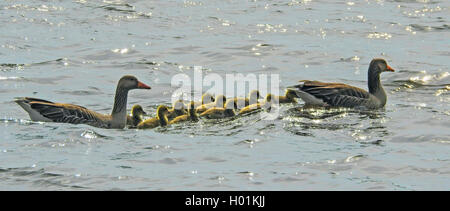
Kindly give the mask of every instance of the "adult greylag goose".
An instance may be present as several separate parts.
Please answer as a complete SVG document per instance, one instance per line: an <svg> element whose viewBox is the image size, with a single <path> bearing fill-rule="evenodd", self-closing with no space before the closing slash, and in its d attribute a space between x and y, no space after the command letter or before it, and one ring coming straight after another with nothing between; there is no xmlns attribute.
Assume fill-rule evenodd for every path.
<svg viewBox="0 0 450 211"><path fill-rule="evenodd" d="M288 88L294 91L298 97L305 101L305 105L342 107L357 108L376 109L384 107L388 99L380 81L380 74L387 71L394 72L394 69L389 66L384 59L375 58L371 62L368 71L368 86L369 92L359 88L340 83L327 83L316 81L303 80L297 85Z"/></svg>
<svg viewBox="0 0 450 211"><path fill-rule="evenodd" d="M272 94L268 94L265 99L266 103L267 101L271 101L274 103L281 103L279 104L288 103L297 103L296 99L295 99L297 96L295 91L293 90L287 89L284 96L277 96ZM270 98L270 100L267 99Z"/></svg>
<svg viewBox="0 0 450 211"><path fill-rule="evenodd" d="M169 111L168 110L167 106L163 105L159 105L156 112L156 117L149 119L146 120L138 124L137 127L139 129L149 129L154 128L160 126L167 126L168 124L168 120L167 115Z"/></svg>
<svg viewBox="0 0 450 211"><path fill-rule="evenodd" d="M134 105L131 110L130 115L127 116L127 125L134 127L136 127L139 123L143 121L142 116L145 115L146 115L146 113L140 105Z"/></svg>
<svg viewBox="0 0 450 211"><path fill-rule="evenodd" d="M222 118L235 116L234 107L235 107L233 98L227 101L224 107L214 107L207 110L200 114L200 117L204 117L210 119L217 119Z"/></svg>
<svg viewBox="0 0 450 211"><path fill-rule="evenodd" d="M169 124L175 124L180 123L186 121L193 121L195 122L199 120L197 113L195 111L195 103L193 102L191 102L189 107L188 109L188 113L177 117L170 121Z"/></svg>
<svg viewBox="0 0 450 211"><path fill-rule="evenodd" d="M15 100L24 110L28 112L30 117L33 121L56 122L76 124L87 124L95 127L106 128L115 128L120 129L124 128L127 122L127 113L126 109L128 92L133 89L150 89L150 87L139 81L134 76L126 75L119 80L116 90L113 109L111 115L101 114L81 106L70 104L56 103L40 99L27 97L23 98L19 98Z"/></svg>
<svg viewBox="0 0 450 211"><path fill-rule="evenodd" d="M252 104L258 103L258 99L260 99L261 98L260 93L258 90L253 90L249 92L248 97L243 98L241 97L237 97L233 99L234 101L235 109L240 109L244 107L248 106Z"/></svg>
<svg viewBox="0 0 450 211"><path fill-rule="evenodd" d="M185 107L186 107L182 100L178 100L173 103L173 107L172 108L168 110L168 114L167 116L169 120L171 120L179 116L187 114Z"/></svg>
<svg viewBox="0 0 450 211"><path fill-rule="evenodd" d="M197 107L195 111L198 113L202 113L209 109L214 107L223 108L226 101L227 100L225 96L223 95L217 95L214 102L206 104L200 105L202 106Z"/></svg>

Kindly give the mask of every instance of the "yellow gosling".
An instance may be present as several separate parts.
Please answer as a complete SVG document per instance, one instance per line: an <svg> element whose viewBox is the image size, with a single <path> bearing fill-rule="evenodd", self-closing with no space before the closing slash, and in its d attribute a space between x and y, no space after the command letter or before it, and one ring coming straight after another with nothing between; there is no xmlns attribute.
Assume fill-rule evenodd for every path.
<svg viewBox="0 0 450 211"><path fill-rule="evenodd" d="M138 124L137 127L139 129L149 129L154 128L160 126L166 126L168 125L168 121L167 116L168 110L167 106L163 105L159 105L157 109L156 116L155 118L148 119Z"/></svg>
<svg viewBox="0 0 450 211"><path fill-rule="evenodd" d="M134 127L136 127L139 123L143 121L142 117L144 116L142 115L146 115L146 113L140 105L134 105L131 110L131 114L128 116L127 117L127 125Z"/></svg>
<svg viewBox="0 0 450 211"><path fill-rule="evenodd" d="M209 93L205 93L202 95L201 102L195 102L195 107L201 106L201 105L210 103L215 101L215 98Z"/></svg>
<svg viewBox="0 0 450 211"><path fill-rule="evenodd" d="M258 110L262 108L264 104L264 102L262 102L260 103L252 104L243 108L239 111L239 115L240 115L252 112Z"/></svg>
<svg viewBox="0 0 450 211"><path fill-rule="evenodd" d="M233 101L232 99L227 101L224 107L217 107L211 108L200 114L200 117L204 117L210 119L218 119L222 118L235 116L234 107L234 99Z"/></svg>
<svg viewBox="0 0 450 211"><path fill-rule="evenodd" d="M281 104L284 103L297 103L296 99L296 94L294 90L287 89L284 96L277 96L270 94L269 93L266 97L266 101L267 101L267 97L271 97L271 101L274 103L278 103L277 102Z"/></svg>
<svg viewBox="0 0 450 211"><path fill-rule="evenodd" d="M239 115L240 115L252 112L258 110L262 108L266 108L267 109L271 107L271 105L272 95L268 94L263 102L261 102L249 105L240 110Z"/></svg>
<svg viewBox="0 0 450 211"><path fill-rule="evenodd" d="M245 97L246 98L236 97L234 99L233 97L234 103L234 108L237 109L242 108L249 105L250 104L249 102L249 98Z"/></svg>
<svg viewBox="0 0 450 211"><path fill-rule="evenodd" d="M252 104L258 103L258 99L260 99L261 98L260 93L258 90L252 90L249 94L249 105Z"/></svg>
<svg viewBox="0 0 450 211"><path fill-rule="evenodd" d="M258 90L251 90L253 91L249 92L248 97L243 98L239 97L233 98L234 102L235 109L239 109L244 107L249 106L249 105L258 103L258 99L260 99L261 98L260 93Z"/></svg>
<svg viewBox="0 0 450 211"><path fill-rule="evenodd" d="M195 122L199 120L196 112L195 111L195 103L191 101L190 106L188 110L188 113L177 117L168 123L171 124L175 124L180 123L186 121L193 121Z"/></svg>
<svg viewBox="0 0 450 211"><path fill-rule="evenodd" d="M227 100L225 96L223 95L219 95L215 97L215 102L202 105L198 107L197 107L195 111L198 113L202 113L209 109L214 107L223 108L226 101Z"/></svg>
<svg viewBox="0 0 450 211"><path fill-rule="evenodd" d="M173 107L172 108L168 110L168 114L167 116L169 120L171 120L177 117L182 115L187 114L185 107L186 107L183 102L183 100L178 100L173 103Z"/></svg>

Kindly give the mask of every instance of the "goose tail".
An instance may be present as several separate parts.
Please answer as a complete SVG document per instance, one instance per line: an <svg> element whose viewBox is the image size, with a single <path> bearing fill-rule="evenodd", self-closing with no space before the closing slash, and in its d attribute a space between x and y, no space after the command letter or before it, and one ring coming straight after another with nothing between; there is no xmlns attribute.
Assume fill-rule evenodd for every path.
<svg viewBox="0 0 450 211"><path fill-rule="evenodd" d="M52 103L52 102L35 98L21 97L17 97L14 101L26 111L29 115L32 121L51 122L53 121L49 119L40 114L40 113L32 108L30 103L33 102L37 102Z"/></svg>

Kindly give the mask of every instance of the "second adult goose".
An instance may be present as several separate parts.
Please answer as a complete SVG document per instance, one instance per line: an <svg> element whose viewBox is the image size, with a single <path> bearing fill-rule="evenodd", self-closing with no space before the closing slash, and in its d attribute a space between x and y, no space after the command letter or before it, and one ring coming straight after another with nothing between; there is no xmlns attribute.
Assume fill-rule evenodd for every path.
<svg viewBox="0 0 450 211"><path fill-rule="evenodd" d="M305 101L305 105L331 106L342 107L376 109L384 107L388 99L380 81L380 74L387 71L394 72L394 69L390 67L384 59L378 59L380 58L371 60L368 71L368 92L362 89L341 83L327 83L316 81L303 80L297 85L288 88L294 91L298 97Z"/></svg>
<svg viewBox="0 0 450 211"><path fill-rule="evenodd" d="M101 114L81 106L71 104L55 103L50 101L34 98L25 97L16 99L15 102L19 104L29 115L32 121L55 122L77 124L87 124L95 127L106 128L114 128L121 129L126 126L127 118L127 113L126 109L128 92L133 89L150 89L150 87L137 80L135 76L126 75L121 78L118 83L115 96L113 109L111 115Z"/></svg>

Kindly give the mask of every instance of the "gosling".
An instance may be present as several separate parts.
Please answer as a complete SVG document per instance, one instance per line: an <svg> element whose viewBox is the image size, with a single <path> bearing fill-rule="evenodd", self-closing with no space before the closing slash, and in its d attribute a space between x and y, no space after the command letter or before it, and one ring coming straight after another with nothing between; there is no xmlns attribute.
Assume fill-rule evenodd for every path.
<svg viewBox="0 0 450 211"><path fill-rule="evenodd" d="M215 107L219 108L223 108L226 101L227 100L225 96L223 95L219 95L215 97L215 102L210 103L202 105L198 107L197 107L195 111L198 113L202 113L211 108Z"/></svg>
<svg viewBox="0 0 450 211"><path fill-rule="evenodd" d="M195 107L196 107L206 104L210 103L215 101L215 98L209 93L204 93L201 98L201 101L199 102L195 102Z"/></svg>
<svg viewBox="0 0 450 211"><path fill-rule="evenodd" d="M185 107L186 107L183 102L182 100L178 100L173 103L173 107L172 108L168 110L168 114L167 116L169 120L172 120L179 116L187 114Z"/></svg>
<svg viewBox="0 0 450 211"><path fill-rule="evenodd" d="M259 102L245 107L239 111L239 115L241 115L255 111L261 109L261 108L270 109L271 105L272 97L272 95L268 94L263 102Z"/></svg>
<svg viewBox="0 0 450 211"><path fill-rule="evenodd" d="M235 116L234 107L235 107L233 98L227 101L224 107L217 107L211 108L200 114L200 117L204 117L210 119L217 119Z"/></svg>
<svg viewBox="0 0 450 211"><path fill-rule="evenodd" d="M134 105L131 110L131 114L128 116L127 117L127 125L129 125L131 127L136 127L139 123L143 121L143 115L146 115L146 113L140 105Z"/></svg>
<svg viewBox="0 0 450 211"><path fill-rule="evenodd" d="M234 102L235 108L236 109L248 106L252 104L254 104L258 102L258 99L260 99L260 92L257 90L251 90L253 91L249 92L248 97L243 98L237 97L234 98Z"/></svg>
<svg viewBox="0 0 450 211"><path fill-rule="evenodd" d="M276 96L272 94L268 94L266 97L266 102L267 100L267 98L270 97L272 102L274 103L278 103L277 102L281 104L284 103L297 103L296 99L294 99L298 96L296 96L296 92L293 90L287 89L284 96Z"/></svg>
<svg viewBox="0 0 450 211"><path fill-rule="evenodd" d="M188 113L183 115L181 115L175 118L168 123L170 124L175 124L180 123L186 121L190 121L197 122L199 119L197 113L195 111L195 102L192 101L190 104L190 107L188 109Z"/></svg>
<svg viewBox="0 0 450 211"><path fill-rule="evenodd" d="M163 105L158 106L155 118L148 119L138 124L137 127L139 129L149 129L161 126L163 127L168 125L168 117L167 119L168 110L167 106Z"/></svg>

